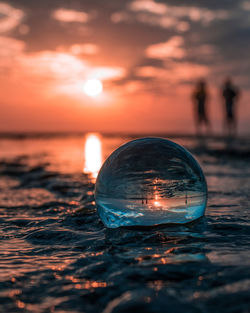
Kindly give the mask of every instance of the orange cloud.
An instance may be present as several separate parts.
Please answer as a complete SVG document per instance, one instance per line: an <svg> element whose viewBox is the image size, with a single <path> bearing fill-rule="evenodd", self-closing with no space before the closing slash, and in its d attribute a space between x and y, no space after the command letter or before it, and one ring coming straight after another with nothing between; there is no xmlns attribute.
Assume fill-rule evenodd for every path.
<svg viewBox="0 0 250 313"><path fill-rule="evenodd" d="M0 36L0 72L4 73L5 76L6 72L11 72L9 71L13 72L13 70L16 70L16 64L18 56L23 52L25 48L25 44L23 41L4 36Z"/></svg>
<svg viewBox="0 0 250 313"><path fill-rule="evenodd" d="M140 81L129 81L123 85L122 88L123 94L124 92L127 93L132 94L139 91L143 91L145 88L144 83Z"/></svg>
<svg viewBox="0 0 250 313"><path fill-rule="evenodd" d="M17 9L6 3L2 2L0 2L0 32L3 33L9 31L13 29L20 24L25 15L23 11L19 9Z"/></svg>
<svg viewBox="0 0 250 313"><path fill-rule="evenodd" d="M15 39L10 37L4 36L0 36L0 57L3 58L7 57L5 58L11 57L17 55L24 50L25 46L25 44L23 41Z"/></svg>
<svg viewBox="0 0 250 313"><path fill-rule="evenodd" d="M152 0L135 0L130 3L129 8L133 11L148 11L152 13L159 14L163 14L167 12L167 7L166 5L162 3L158 3Z"/></svg>
<svg viewBox="0 0 250 313"><path fill-rule="evenodd" d="M243 1L241 5L244 10L249 11L250 11L250 1Z"/></svg>
<svg viewBox="0 0 250 313"><path fill-rule="evenodd" d="M174 16L170 14L156 14L144 9L145 10L138 10L137 14L134 16L130 13L121 11L113 13L111 16L111 21L114 23L130 22L135 20L139 22L152 25L157 26L168 29L169 28L174 28L178 31L183 32L187 31L190 27L189 23L186 21L182 21Z"/></svg>
<svg viewBox="0 0 250 313"><path fill-rule="evenodd" d="M228 11L224 10L211 10L206 8L190 6L177 6L160 3L153 0L134 0L129 4L129 9L134 12L144 12L144 15L137 15L137 20L142 22L162 26L160 27L167 28L175 26L178 30L178 23L183 19L187 18L191 21L200 22L204 24L208 24L216 19L227 19L230 15Z"/></svg>
<svg viewBox="0 0 250 313"><path fill-rule="evenodd" d="M106 80L122 78L125 74L126 72L124 68L118 67L95 67L89 70L88 78L93 78L102 80Z"/></svg>
<svg viewBox="0 0 250 313"><path fill-rule="evenodd" d="M168 62L168 68L159 68L148 66L141 67L136 70L136 74L141 77L152 77L168 83L177 84L184 80L195 80L208 75L210 69L206 66L188 62Z"/></svg>
<svg viewBox="0 0 250 313"><path fill-rule="evenodd" d="M85 80L89 79L112 80L120 78L125 75L125 69L121 67L116 67L94 66L77 56L83 54L93 54L98 52L98 46L90 43L84 44L76 44L67 49L59 47L58 51L42 51L34 53L29 53L25 52L25 42L10 37L0 36L0 70L4 76L7 72L15 75L15 79L20 81L22 85L30 86L32 88L37 87L41 92L45 94L49 92L52 96L53 93L65 93L75 94L82 93L82 86Z"/></svg>
<svg viewBox="0 0 250 313"><path fill-rule="evenodd" d="M57 20L63 22L73 22L86 23L89 19L89 15L85 12L73 10L63 9L65 8L61 8L54 10L52 14L52 17Z"/></svg>
<svg viewBox="0 0 250 313"><path fill-rule="evenodd" d="M99 49L97 45L89 43L85 43L87 44L76 44L72 45L70 49L71 53L76 54L82 54L93 55L98 53Z"/></svg>
<svg viewBox="0 0 250 313"><path fill-rule="evenodd" d="M84 44L74 44L69 47L61 46L60 45L57 49L58 52L64 52L69 53L75 55L82 55L80 54L89 55L94 55L98 53L99 51L99 47L95 44L90 43L86 43Z"/></svg>
<svg viewBox="0 0 250 313"><path fill-rule="evenodd" d="M103 81L107 81L117 79L123 77L125 74L125 69L118 67L98 67L94 66L72 54L63 52L47 51L43 51L30 54L22 52L14 57L15 65L13 69L13 63L9 62L9 69L13 71L14 69L16 79L19 79L22 85L28 86L34 88L45 95L51 96L67 94L71 97L82 97L83 93L83 86L86 80L91 79L99 79ZM9 59L9 57L5 57L5 61ZM18 42L14 43L18 46Z"/></svg>
<svg viewBox="0 0 250 313"><path fill-rule="evenodd" d="M142 77L154 77L158 78L165 77L167 73L167 71L166 70L162 68L158 68L151 66L142 66L144 67L140 67L135 71L137 76Z"/></svg>
<svg viewBox="0 0 250 313"><path fill-rule="evenodd" d="M29 76L35 76L41 79L57 80L62 81L69 80L73 77L79 76L85 71L87 67L83 61L69 54L50 51L43 51L38 53L30 54L24 54L18 58L19 64L21 68L21 72L25 72Z"/></svg>
<svg viewBox="0 0 250 313"><path fill-rule="evenodd" d="M187 31L190 27L188 22L186 21L181 21L175 17L170 15L162 16L150 15L142 13L141 13L137 15L137 19L139 22L146 23L153 25L156 25L166 29L171 28L176 28L176 30L181 31Z"/></svg>
<svg viewBox="0 0 250 313"><path fill-rule="evenodd" d="M126 12L119 11L121 12L116 12L111 15L111 21L114 23L118 23L128 21L131 19L129 14Z"/></svg>
<svg viewBox="0 0 250 313"><path fill-rule="evenodd" d="M185 52L182 46L184 42L183 38L179 36L174 36L169 39L169 40L165 42L152 45L151 45L147 47L145 52L147 57L159 59L173 58L180 59L178 58L183 58L185 56Z"/></svg>

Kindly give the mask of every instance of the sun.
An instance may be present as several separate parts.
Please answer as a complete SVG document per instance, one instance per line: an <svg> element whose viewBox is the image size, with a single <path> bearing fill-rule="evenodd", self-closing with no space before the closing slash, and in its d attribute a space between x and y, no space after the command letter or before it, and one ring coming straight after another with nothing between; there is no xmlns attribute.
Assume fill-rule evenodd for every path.
<svg viewBox="0 0 250 313"><path fill-rule="evenodd" d="M101 81L97 79L90 79L86 81L83 87L84 91L85 94L91 97L95 97L99 95L102 91L103 90L103 86Z"/></svg>

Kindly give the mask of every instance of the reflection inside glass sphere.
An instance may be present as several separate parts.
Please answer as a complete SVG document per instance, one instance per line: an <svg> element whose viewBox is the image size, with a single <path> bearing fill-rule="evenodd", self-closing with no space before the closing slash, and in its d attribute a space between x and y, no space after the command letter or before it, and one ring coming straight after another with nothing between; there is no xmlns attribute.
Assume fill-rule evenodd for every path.
<svg viewBox="0 0 250 313"><path fill-rule="evenodd" d="M106 226L112 228L123 226L148 226L171 223L183 224L199 218L204 215L207 198L207 187L204 175L198 163L188 151L179 145L171 141L160 138L142 138L129 142L115 150L104 163L100 171L96 182L95 197L98 210L101 219Z"/></svg>

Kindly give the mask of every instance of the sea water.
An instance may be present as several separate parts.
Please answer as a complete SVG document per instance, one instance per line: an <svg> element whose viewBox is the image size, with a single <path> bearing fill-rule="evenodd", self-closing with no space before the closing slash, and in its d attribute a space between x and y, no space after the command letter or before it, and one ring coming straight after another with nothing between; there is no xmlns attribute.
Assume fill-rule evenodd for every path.
<svg viewBox="0 0 250 313"><path fill-rule="evenodd" d="M123 226L151 226L161 224L175 223L180 224L187 223L197 219L204 215L207 198L207 188L206 181L201 168L198 163L188 151L179 145L171 141L160 138L142 138L129 142L115 150L104 163L97 178L95 192L95 198L100 218L107 227L112 228Z"/></svg>
<svg viewBox="0 0 250 313"><path fill-rule="evenodd" d="M209 193L209 201L206 211L206 218L193 223L150 229L106 229L100 221L93 202L94 183L92 174L80 172L86 168L84 143L86 138L82 135L39 136L0 138L0 238L0 312L72 312L76 313L117 312L132 312L136 306L138 312L162 312L166 311L220 313L249 312L249 305L250 205L250 138L240 138L235 141L234 146L229 149L228 142L220 138L204 138L205 145L201 146L200 141L193 137L174 137L175 141L184 145L197 157L206 175ZM128 136L100 136L103 157L108 156L122 144L132 139ZM98 149L93 149L95 161Z"/></svg>

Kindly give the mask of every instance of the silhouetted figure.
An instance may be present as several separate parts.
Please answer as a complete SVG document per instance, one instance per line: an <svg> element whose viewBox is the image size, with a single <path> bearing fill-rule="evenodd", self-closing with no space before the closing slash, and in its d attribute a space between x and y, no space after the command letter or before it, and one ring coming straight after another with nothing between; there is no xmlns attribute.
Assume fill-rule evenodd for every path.
<svg viewBox="0 0 250 313"><path fill-rule="evenodd" d="M222 96L223 94L225 109L224 107L225 113L225 129L227 133L229 136L236 135L237 126L235 104L239 94L238 90L233 85L230 79L227 79L224 84L222 92Z"/></svg>
<svg viewBox="0 0 250 313"><path fill-rule="evenodd" d="M194 91L193 96L194 104L195 118L196 132L199 136L202 125L202 124L206 125L207 131L210 131L210 124L209 120L207 116L207 110L206 105L208 96L207 95L206 87L206 83L204 80L200 80L197 84Z"/></svg>

